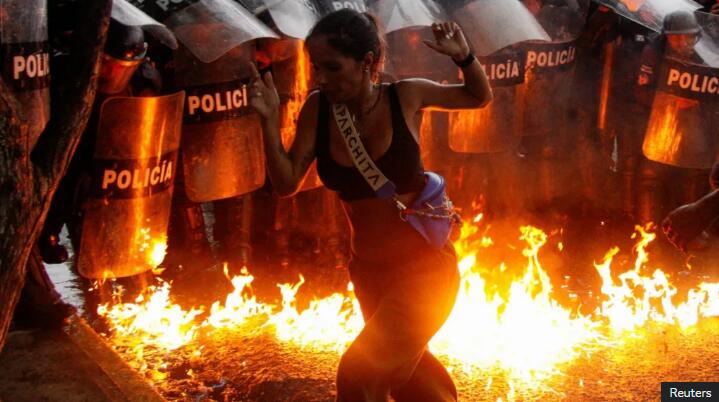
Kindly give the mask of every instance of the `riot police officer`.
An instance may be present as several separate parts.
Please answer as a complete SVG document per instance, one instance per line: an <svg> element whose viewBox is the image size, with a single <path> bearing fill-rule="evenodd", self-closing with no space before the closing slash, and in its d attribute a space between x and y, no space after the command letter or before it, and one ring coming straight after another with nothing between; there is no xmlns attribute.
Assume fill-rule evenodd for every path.
<svg viewBox="0 0 719 402"><path fill-rule="evenodd" d="M38 244L43 260L47 263L52 264L64 262L68 257L67 251L59 242L59 234L63 225L67 223L74 249L79 250L79 234L82 216L80 205L83 200L82 189L83 177L88 171L94 147L94 139L100 104L109 97L132 93L128 84L144 58L147 50L147 46L142 29L134 26L125 26L111 19L108 31L99 77L95 106L86 131L81 140L65 175L60 184L52 203L44 226L39 237Z"/></svg>
<svg viewBox="0 0 719 402"><path fill-rule="evenodd" d="M657 87L662 63L667 58L678 60L685 64L701 65L705 62L695 49L700 36L700 26L692 13L684 11L676 11L663 18L663 36L645 50L638 77L639 92L645 100L644 105L653 105L649 100L654 97L654 111L648 124L643 146L644 153L648 158L641 158L637 188L637 217L641 222L658 221L673 206L689 202L700 197L707 189L706 179L709 166L688 166L679 161L670 161L656 155L657 142L667 141L661 137L680 135L706 137L705 128L697 126L690 132L676 132L670 133L665 129L657 126L657 121L669 113L665 110L660 110L659 95L654 96L654 92ZM676 108L671 114L703 113L702 106L698 100L676 97L670 101ZM707 127L709 122L700 118L703 127Z"/></svg>

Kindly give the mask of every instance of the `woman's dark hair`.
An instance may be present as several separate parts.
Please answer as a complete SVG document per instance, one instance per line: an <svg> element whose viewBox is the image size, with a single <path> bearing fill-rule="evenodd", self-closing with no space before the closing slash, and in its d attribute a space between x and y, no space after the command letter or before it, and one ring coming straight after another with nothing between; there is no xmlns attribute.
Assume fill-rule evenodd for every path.
<svg viewBox="0 0 719 402"><path fill-rule="evenodd" d="M373 67L373 74L377 72L384 56L385 42L379 30L376 19L372 14L359 12L349 8L345 8L328 14L317 23L310 32L306 39L308 41L319 36L325 36L329 45L342 54L358 61L363 60L367 52L373 52L375 59Z"/></svg>

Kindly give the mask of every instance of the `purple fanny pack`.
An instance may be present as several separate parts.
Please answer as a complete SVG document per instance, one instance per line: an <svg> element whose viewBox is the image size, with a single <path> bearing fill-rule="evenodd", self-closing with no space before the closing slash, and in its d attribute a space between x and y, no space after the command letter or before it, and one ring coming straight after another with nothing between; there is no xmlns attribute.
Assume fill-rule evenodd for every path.
<svg viewBox="0 0 719 402"><path fill-rule="evenodd" d="M446 195L444 178L435 172L425 172L426 183L421 193L410 207L405 207L402 203L395 199L401 218L407 222L416 230L433 246L439 248L445 245L449 239L453 225L460 222L459 216L455 211L452 203Z"/></svg>

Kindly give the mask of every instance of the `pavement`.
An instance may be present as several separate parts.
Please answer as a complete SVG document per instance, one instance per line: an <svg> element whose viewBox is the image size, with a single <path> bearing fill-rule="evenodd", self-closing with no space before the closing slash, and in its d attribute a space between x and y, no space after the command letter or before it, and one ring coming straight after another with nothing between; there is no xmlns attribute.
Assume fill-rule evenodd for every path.
<svg viewBox="0 0 719 402"><path fill-rule="evenodd" d="M51 330L39 329L10 331L7 341L0 355L0 402L22 402L57 401L78 402L82 401L103 402L159 402L164 400L156 390L138 373L127 365L109 346L83 319L76 316L71 319L69 326L60 330Z"/></svg>

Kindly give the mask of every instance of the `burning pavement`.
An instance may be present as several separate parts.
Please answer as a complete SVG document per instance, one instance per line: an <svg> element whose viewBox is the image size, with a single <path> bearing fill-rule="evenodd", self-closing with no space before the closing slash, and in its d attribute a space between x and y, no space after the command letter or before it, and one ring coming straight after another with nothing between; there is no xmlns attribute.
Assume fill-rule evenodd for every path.
<svg viewBox="0 0 719 402"><path fill-rule="evenodd" d="M658 399L662 381L715 381L719 362L719 280L714 269L686 265L675 271L662 270L649 256L655 236L652 226L636 227L633 237L591 258L587 248L575 247L563 230L545 231L529 226L511 229L484 222L481 214L465 222L455 245L460 258L461 286L453 314L430 343L430 349L449 367L458 387L461 400L482 401L549 400L641 400ZM188 305L184 297L174 297L174 284L160 281L130 303L116 294L113 301L99 306L97 313L108 326L103 335L131 366L143 374L167 400L332 401L335 369L342 353L364 324L351 285L339 286L347 278L341 270L319 272L317 267L289 268L285 275L295 280L262 286L249 269L227 280L233 290L222 298L209 291ZM577 269L575 257L568 257L571 251L596 260L593 269ZM327 293L328 282L333 275L334 293ZM587 231L585 239L596 239L597 233Z"/></svg>

